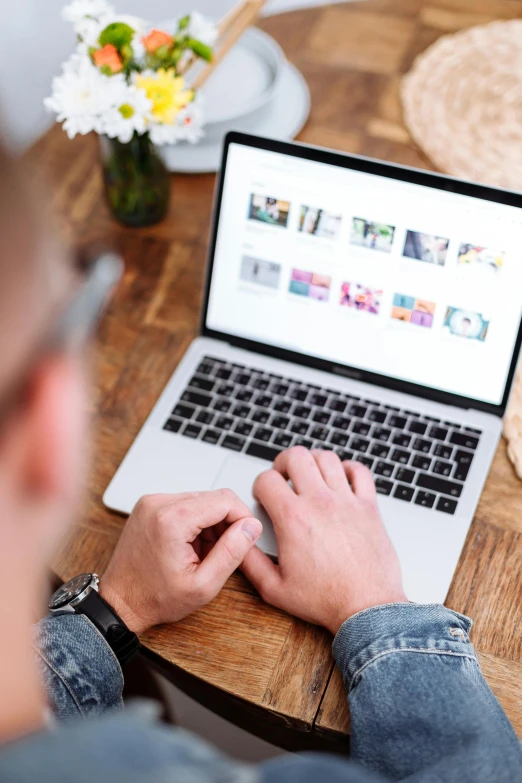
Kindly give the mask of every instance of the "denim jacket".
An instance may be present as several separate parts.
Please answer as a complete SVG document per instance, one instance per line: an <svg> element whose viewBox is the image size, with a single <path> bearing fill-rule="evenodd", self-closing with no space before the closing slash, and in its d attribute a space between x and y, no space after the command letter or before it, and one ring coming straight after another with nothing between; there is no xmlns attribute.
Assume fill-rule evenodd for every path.
<svg viewBox="0 0 522 783"><path fill-rule="evenodd" d="M406 781L413 783L514 783L522 781L522 748L506 716L484 680L468 636L471 620L440 605L392 604L365 610L345 622L334 639L333 652L345 683L351 714L351 762L321 754L289 755L254 767L232 761L190 734L157 725L151 718L121 711L123 678L119 664L105 641L85 616L69 614L49 617L38 625L36 646L51 708L57 721L54 727L0 748L0 782L7 783L146 783L345 783L377 783L381 781Z"/></svg>

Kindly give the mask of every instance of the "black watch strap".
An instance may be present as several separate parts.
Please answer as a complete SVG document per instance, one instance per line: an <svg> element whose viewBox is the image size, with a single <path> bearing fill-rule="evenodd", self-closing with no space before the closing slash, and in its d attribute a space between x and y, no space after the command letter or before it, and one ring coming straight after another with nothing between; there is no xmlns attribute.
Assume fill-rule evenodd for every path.
<svg viewBox="0 0 522 783"><path fill-rule="evenodd" d="M75 606L76 613L83 614L92 622L104 637L123 667L140 650L140 643L137 635L128 629L126 625L112 608L99 594L96 590L92 589L85 598Z"/></svg>

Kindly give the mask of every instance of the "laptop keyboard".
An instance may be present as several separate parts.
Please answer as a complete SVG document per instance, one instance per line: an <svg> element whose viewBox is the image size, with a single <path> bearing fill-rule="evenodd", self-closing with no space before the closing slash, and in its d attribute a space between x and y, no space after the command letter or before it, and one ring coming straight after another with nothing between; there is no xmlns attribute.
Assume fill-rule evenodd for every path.
<svg viewBox="0 0 522 783"><path fill-rule="evenodd" d="M166 430L237 452L245 453L272 462L281 451L296 445L335 451L342 460L357 460L371 469L378 493L451 514L455 513L482 431L405 409L306 383L253 368L205 356L164 426Z"/></svg>

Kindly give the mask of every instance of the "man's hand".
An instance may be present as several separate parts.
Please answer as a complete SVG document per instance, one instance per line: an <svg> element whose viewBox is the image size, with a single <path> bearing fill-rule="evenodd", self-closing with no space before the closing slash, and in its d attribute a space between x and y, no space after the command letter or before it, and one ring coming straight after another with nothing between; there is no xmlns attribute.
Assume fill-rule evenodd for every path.
<svg viewBox="0 0 522 783"><path fill-rule="evenodd" d="M159 623L177 621L211 601L218 593L228 578L239 566L262 532L262 524L252 517L249 509L230 489L209 492L175 495L166 494L145 496L138 502L128 520L106 572L100 581L100 594L112 606L129 628L138 634Z"/></svg>
<svg viewBox="0 0 522 783"><path fill-rule="evenodd" d="M376 490L370 471L359 462L343 462L331 451L308 451L302 447L295 447L277 456L272 470L262 473L255 482L254 493L273 521L279 549L279 562L277 566L255 546L243 561L242 570L267 602L296 616L327 628L334 634L345 620L361 610L386 603L405 601L398 559L382 522L376 501Z"/></svg>

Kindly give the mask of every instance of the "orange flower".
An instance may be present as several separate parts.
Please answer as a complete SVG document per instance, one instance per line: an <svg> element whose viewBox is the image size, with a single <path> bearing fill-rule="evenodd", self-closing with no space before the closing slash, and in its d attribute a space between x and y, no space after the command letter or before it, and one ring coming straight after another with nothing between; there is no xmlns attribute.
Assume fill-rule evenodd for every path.
<svg viewBox="0 0 522 783"><path fill-rule="evenodd" d="M104 47L94 52L92 56L96 66L100 68L106 66L112 74L120 72L123 68L123 61L116 48L113 44L106 44Z"/></svg>
<svg viewBox="0 0 522 783"><path fill-rule="evenodd" d="M142 40L147 52L153 54L162 46L170 46L173 44L174 40L173 36L159 29L152 29Z"/></svg>

